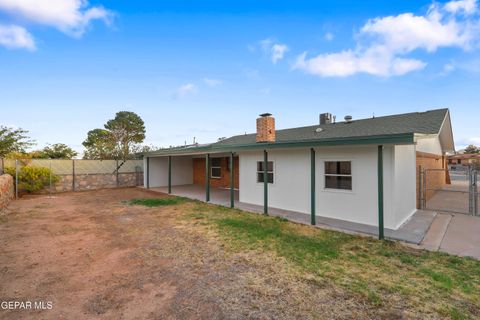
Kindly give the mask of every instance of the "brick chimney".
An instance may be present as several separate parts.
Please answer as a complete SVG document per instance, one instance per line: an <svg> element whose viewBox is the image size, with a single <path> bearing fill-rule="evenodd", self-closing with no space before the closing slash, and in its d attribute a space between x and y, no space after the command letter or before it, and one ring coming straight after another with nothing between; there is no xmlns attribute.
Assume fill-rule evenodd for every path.
<svg viewBox="0 0 480 320"><path fill-rule="evenodd" d="M256 142L275 142L276 135L275 134L275 120L270 113L265 113L260 115L260 117L256 119L257 132L256 135Z"/></svg>

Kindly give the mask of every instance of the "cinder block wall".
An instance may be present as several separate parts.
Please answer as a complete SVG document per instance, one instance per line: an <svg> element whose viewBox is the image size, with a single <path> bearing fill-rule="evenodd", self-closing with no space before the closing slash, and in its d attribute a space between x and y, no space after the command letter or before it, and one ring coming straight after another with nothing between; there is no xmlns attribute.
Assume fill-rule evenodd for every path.
<svg viewBox="0 0 480 320"><path fill-rule="evenodd" d="M13 198L14 196L14 187L13 180L12 176L11 176L7 174L2 174L4 175L0 175L0 214L4 212L4 210L8 205Z"/></svg>
<svg viewBox="0 0 480 320"><path fill-rule="evenodd" d="M230 172L228 166L228 157L221 157L221 178L210 178L210 183L211 187L224 188L230 187ZM205 185L205 171L206 167L205 158L193 158L193 183L199 185ZM238 189L239 185L239 161L238 157L234 157L234 187Z"/></svg>
<svg viewBox="0 0 480 320"><path fill-rule="evenodd" d="M416 152L417 176L417 208L420 208L421 202L420 190L423 186L420 185L421 182L420 177L420 168L427 169L445 169L441 171L427 171L427 180L426 178L427 189L439 189L446 185L449 181L448 169L444 156L421 152ZM435 194L435 190L428 190L426 194L426 200L428 201Z"/></svg>

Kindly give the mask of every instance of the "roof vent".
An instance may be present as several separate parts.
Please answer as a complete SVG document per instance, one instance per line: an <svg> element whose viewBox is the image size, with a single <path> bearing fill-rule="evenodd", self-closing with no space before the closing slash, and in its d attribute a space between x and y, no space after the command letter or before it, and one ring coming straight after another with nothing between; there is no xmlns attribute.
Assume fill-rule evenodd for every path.
<svg viewBox="0 0 480 320"><path fill-rule="evenodd" d="M351 123L353 118L352 117L351 115L346 115L344 118L345 122L347 123Z"/></svg>
<svg viewBox="0 0 480 320"><path fill-rule="evenodd" d="M332 120L333 118L331 113L321 113L319 117L319 121L320 125L328 124L332 123Z"/></svg>

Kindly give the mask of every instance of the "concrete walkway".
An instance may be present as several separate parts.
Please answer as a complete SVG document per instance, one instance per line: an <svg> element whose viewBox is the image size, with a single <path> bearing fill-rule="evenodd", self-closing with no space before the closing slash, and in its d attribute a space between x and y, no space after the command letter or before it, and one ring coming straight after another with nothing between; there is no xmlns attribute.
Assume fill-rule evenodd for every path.
<svg viewBox="0 0 480 320"><path fill-rule="evenodd" d="M438 213L420 246L428 250L445 252L461 256L467 256L480 259L480 217L473 216L462 214L456 214Z"/></svg>
<svg viewBox="0 0 480 320"><path fill-rule="evenodd" d="M394 240L398 240L417 245L421 243L435 218L436 212L418 210L406 223L396 230L386 229L384 230L386 238ZM378 235L378 227L331 218L323 217L316 215L316 226L322 228L330 229L353 234L376 236ZM205 201L205 191L204 187L197 185L172 186L172 195L186 197L198 200ZM308 214L269 207L269 215L274 216L282 217L294 222L310 225L312 217ZM230 189L210 188L210 203L225 206L230 206ZM238 201L238 191L235 191L235 207L245 211L257 213L263 213L263 206L259 205L244 203ZM169 193L167 187L159 187L157 188L150 188L150 190L165 193Z"/></svg>

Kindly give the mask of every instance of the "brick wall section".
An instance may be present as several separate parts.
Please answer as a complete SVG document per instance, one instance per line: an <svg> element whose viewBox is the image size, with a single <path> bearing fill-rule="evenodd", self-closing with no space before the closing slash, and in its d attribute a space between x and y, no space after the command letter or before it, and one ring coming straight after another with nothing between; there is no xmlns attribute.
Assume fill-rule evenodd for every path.
<svg viewBox="0 0 480 320"><path fill-rule="evenodd" d="M226 188L230 188L230 172L228 166L229 157L222 157L220 165L221 165L221 178L210 178L210 187ZM195 184L205 186L205 171L206 167L205 158L193 158L193 183ZM239 158L234 156L234 188L238 189L239 185Z"/></svg>
<svg viewBox="0 0 480 320"><path fill-rule="evenodd" d="M445 169L442 171L427 171L426 184L427 182L427 189L439 189L446 185L446 184L450 183L450 179L447 168L446 163L445 157L438 155L420 152L417 152L416 156L417 172L417 208L420 208L421 203L420 188L423 188L420 185L421 181L420 178L420 167L426 169ZM426 199L427 201L435 194L435 190L428 190L426 194Z"/></svg>
<svg viewBox="0 0 480 320"><path fill-rule="evenodd" d="M7 174L2 174L4 175L0 175L0 214L3 213L6 208L14 196L14 187L13 180L12 176L11 176Z"/></svg>
<svg viewBox="0 0 480 320"><path fill-rule="evenodd" d="M275 130L275 120L273 117L269 116L264 116L256 119L256 127L257 131L256 136L256 142L275 142L276 137Z"/></svg>

